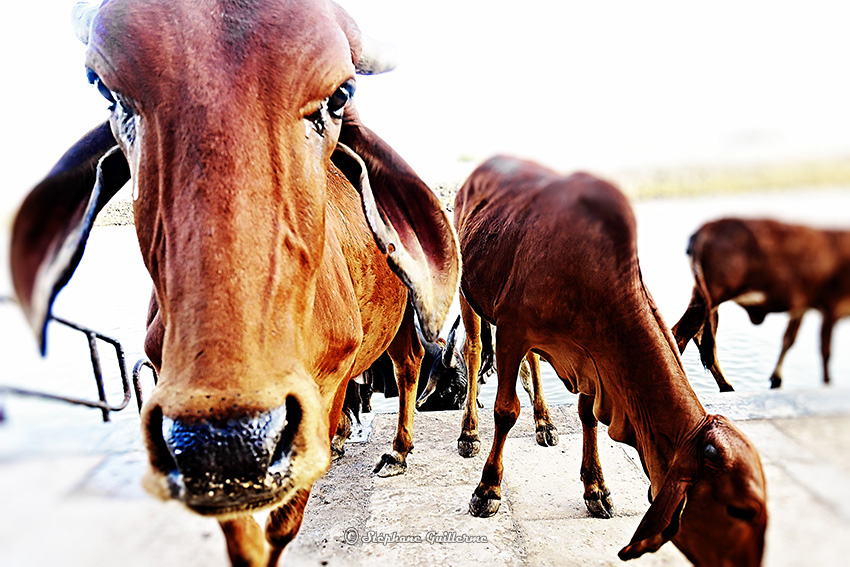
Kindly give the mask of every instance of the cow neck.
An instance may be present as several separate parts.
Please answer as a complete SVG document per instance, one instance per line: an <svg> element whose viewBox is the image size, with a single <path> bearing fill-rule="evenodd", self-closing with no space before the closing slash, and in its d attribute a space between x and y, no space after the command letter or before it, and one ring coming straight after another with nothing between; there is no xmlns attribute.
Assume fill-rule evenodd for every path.
<svg viewBox="0 0 850 567"><path fill-rule="evenodd" d="M662 482L675 454L700 427L706 416L706 412L687 380L677 351L662 324L658 324L657 314L653 312L650 318L631 332L622 333L627 338L619 343L614 356L601 367L604 394L596 400L594 410L597 415L608 418L610 436L616 440L629 444L637 449L643 465L653 484Z"/></svg>

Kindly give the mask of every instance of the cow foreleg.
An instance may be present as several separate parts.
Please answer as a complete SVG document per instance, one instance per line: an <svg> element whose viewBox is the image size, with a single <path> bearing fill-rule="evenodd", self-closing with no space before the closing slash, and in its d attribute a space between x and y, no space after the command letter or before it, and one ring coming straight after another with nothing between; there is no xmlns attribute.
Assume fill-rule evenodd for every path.
<svg viewBox="0 0 850 567"><path fill-rule="evenodd" d="M683 353L689 341L698 335L704 324L706 311L706 303L698 287L694 286L690 302L685 312L677 323L672 327L672 333L674 336L680 353Z"/></svg>
<svg viewBox="0 0 850 567"><path fill-rule="evenodd" d="M584 498L586 506L591 515L600 518L611 518L613 506L610 496L610 492L605 483L598 454L597 435L597 420L593 412L593 397L583 394L579 394L578 403L578 410L583 432L582 459L580 477L585 487Z"/></svg>
<svg viewBox="0 0 850 567"><path fill-rule="evenodd" d="M523 387L529 395L533 407L536 432L536 442L543 447L557 445L559 440L557 429L551 420L548 405L543 394L539 361L539 355L529 352L521 364L520 377Z"/></svg>
<svg viewBox="0 0 850 567"><path fill-rule="evenodd" d="M235 567L262 567L266 565L266 545L262 530L259 525L252 516L244 516L231 519L218 521L224 534L231 563Z"/></svg>
<svg viewBox="0 0 850 567"><path fill-rule="evenodd" d="M493 445L483 470L481 479L470 500L469 509L471 515L481 517L490 517L499 510L501 499L501 485L503 470L503 454L505 441L510 430L516 422L520 411L520 406L516 391L517 375L521 361L526 351L509 345L502 333L497 341L497 365L498 387L494 410L495 428Z"/></svg>
<svg viewBox="0 0 850 567"><path fill-rule="evenodd" d="M805 311L794 311L789 314L789 322L783 338L782 348L775 368L770 378L771 388L780 388L782 381L782 366L786 355L788 351L794 343Z"/></svg>
<svg viewBox="0 0 850 567"><path fill-rule="evenodd" d="M726 379L722 372L717 358L716 343L716 334L718 326L718 311L715 307L709 315L707 320L700 332L693 338L698 348L703 366L710 371L716 382L721 392L734 391L733 387Z"/></svg>
<svg viewBox="0 0 850 567"><path fill-rule="evenodd" d="M482 322L461 294L460 301L460 308L466 336L463 348L463 355L468 374L468 389L462 423L462 428L458 441L458 452L461 456L469 458L477 455L480 450L480 440L478 432L478 408L477 404L478 392L478 382L477 378L481 362L481 355L482 347L480 334Z"/></svg>
<svg viewBox="0 0 850 567"><path fill-rule="evenodd" d="M823 371L823 381L825 385L830 383L829 367L828 366L831 353L831 338L834 325L836 321L836 317L831 313L824 313L821 329L821 348Z"/></svg>
<svg viewBox="0 0 850 567"><path fill-rule="evenodd" d="M401 326L387 351L394 364L399 392L399 408L397 432L394 440L392 453L383 455L373 472L382 477L394 476L405 473L407 467L406 458L413 448L412 434L417 388L417 382L424 351L415 329L413 307L408 303Z"/></svg>
<svg viewBox="0 0 850 567"><path fill-rule="evenodd" d="M299 489L286 504L272 511L269 515L266 522L266 539L270 545L270 550L267 561L267 567L275 567L284 549L295 537L302 524L304 513L310 494L310 490Z"/></svg>

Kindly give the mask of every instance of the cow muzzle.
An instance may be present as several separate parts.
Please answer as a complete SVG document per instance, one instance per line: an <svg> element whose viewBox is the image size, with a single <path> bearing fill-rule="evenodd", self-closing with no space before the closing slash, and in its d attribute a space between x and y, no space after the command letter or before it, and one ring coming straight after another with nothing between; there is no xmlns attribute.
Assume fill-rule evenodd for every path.
<svg viewBox="0 0 850 567"><path fill-rule="evenodd" d="M266 505L276 500L280 493L288 489L289 472L292 444L300 413L296 404L289 404L269 411L219 422L211 421L189 423L164 417L162 421L162 438L175 467L166 473L171 496L182 501L191 508L202 514L215 514L237 507L241 509Z"/></svg>
<svg viewBox="0 0 850 567"><path fill-rule="evenodd" d="M295 397L290 396L285 404L273 409L220 418L202 419L164 416L160 408L150 410L146 425L148 446L152 467L145 479L146 489L165 499L177 499L200 515L221 517L251 512L285 503L305 482L310 483L328 467L320 465L330 457L316 458L317 449L305 443L303 410Z"/></svg>

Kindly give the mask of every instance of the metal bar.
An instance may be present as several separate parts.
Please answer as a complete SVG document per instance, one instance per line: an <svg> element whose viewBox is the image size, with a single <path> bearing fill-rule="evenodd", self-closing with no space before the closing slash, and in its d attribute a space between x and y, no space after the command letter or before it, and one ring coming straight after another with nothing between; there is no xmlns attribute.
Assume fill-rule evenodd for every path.
<svg viewBox="0 0 850 567"><path fill-rule="evenodd" d="M61 396L47 393L6 386L0 386L0 393L6 393L24 396L33 397L67 402L78 405L110 411L117 411L104 402L98 401L93 401L70 397Z"/></svg>
<svg viewBox="0 0 850 567"><path fill-rule="evenodd" d="M104 423L110 421L109 413L115 411L120 411L127 407L132 396L129 377L128 379L124 350L117 340L80 325L58 317L51 316L52 319L66 326L86 334L93 372L98 392L99 401L94 401L19 388L0 385L0 394L7 393L18 395L65 402L98 409L102 411ZM114 347L116 354L123 391L123 401L118 405L114 406L109 404L106 395L99 352L97 345L97 340L105 341ZM16 303L15 299L0 296L0 302Z"/></svg>
<svg viewBox="0 0 850 567"><path fill-rule="evenodd" d="M141 359L136 362L133 369L132 378L133 386L135 391L138 411L141 412L143 401L143 397L140 379L139 377L143 367L147 367L150 368L153 376L154 385L158 384L158 375L154 367L151 362L145 359Z"/></svg>
<svg viewBox="0 0 850 567"><path fill-rule="evenodd" d="M99 355L97 347L97 337L92 333L86 333L90 352L90 356L99 399L105 406L107 402ZM103 421L106 422L110 421L110 411L104 407L102 410Z"/></svg>

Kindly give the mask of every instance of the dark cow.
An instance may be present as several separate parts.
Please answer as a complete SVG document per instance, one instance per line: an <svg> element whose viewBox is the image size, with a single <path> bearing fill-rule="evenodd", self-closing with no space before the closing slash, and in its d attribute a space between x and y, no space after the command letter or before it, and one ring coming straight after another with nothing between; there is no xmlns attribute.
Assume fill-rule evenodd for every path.
<svg viewBox="0 0 850 567"><path fill-rule="evenodd" d="M725 218L704 224L691 238L687 249L695 281L690 304L673 330L680 352L684 352L688 342L693 339L699 350L702 363L713 375L721 391L729 391L733 388L723 375L717 359L716 338L719 304L730 300L742 306L747 312L753 324L761 324L768 313L788 312L790 317L776 366L770 378L771 388L781 387L783 360L794 342L804 314L810 309L817 309L822 315L821 348L824 383L830 383L829 362L833 327L840 318L850 315L850 231L823 230L766 219Z"/></svg>
<svg viewBox="0 0 850 567"><path fill-rule="evenodd" d="M193 511L219 519L233 565L273 565L299 528L312 484L330 466L330 442L341 414L347 384L386 350L397 364L401 395L398 431L391 454L383 458L389 472L399 473L412 446L411 431L422 348L413 323L417 316L426 337L435 339L456 292L460 266L454 233L439 200L387 144L361 123L351 101L357 73L387 70L387 62L373 55L349 15L327 0L108 0L99 5L77 7L78 35L86 44L88 77L110 104L111 117L72 147L22 204L13 227L11 258L17 296L44 350L46 324L53 299L72 274L82 254L94 216L128 179L132 183L135 223L142 256L154 285L145 349L159 374L159 383L142 409L142 432L150 460L143 485L158 497L178 499ZM251 512L270 509L264 535Z"/></svg>
<svg viewBox="0 0 850 567"><path fill-rule="evenodd" d="M449 332L447 340L428 341L420 332L419 337L424 349L418 382L416 408L420 411L444 411L461 409L467 392L467 376L466 367L456 348L457 330L461 319L459 315ZM382 392L388 399L399 395L392 358L384 352L362 376L360 380L349 383L344 404L342 417L332 444L332 448L334 459L344 455L344 445L351 433L352 421L359 421L359 413L371 411L371 396L374 391Z"/></svg>
<svg viewBox="0 0 850 567"><path fill-rule="evenodd" d="M570 391L579 394L578 408L584 431L581 472L587 508L594 516L609 517L612 505L597 456L596 419L607 424L610 437L635 447L651 483L652 503L628 545L619 554L623 560L654 551L670 539L696 566L756 566L761 563L767 519L765 480L757 450L728 418L707 414L686 379L677 348L641 278L636 246L635 220L627 200L613 185L581 172L566 178L531 162L502 157L489 160L473 172L455 199L455 219L462 253L461 308L468 338L479 336L480 317L497 326L496 354L498 379L493 446L469 505L471 515L490 516L498 511L501 496L502 454L506 438L519 413L515 379L522 360L530 350L546 359ZM476 404L467 403L459 445L460 453L468 457L479 448ZM467 339L464 354L470 375L477 374L481 344ZM471 379L468 399L475 399L476 381Z"/></svg>

